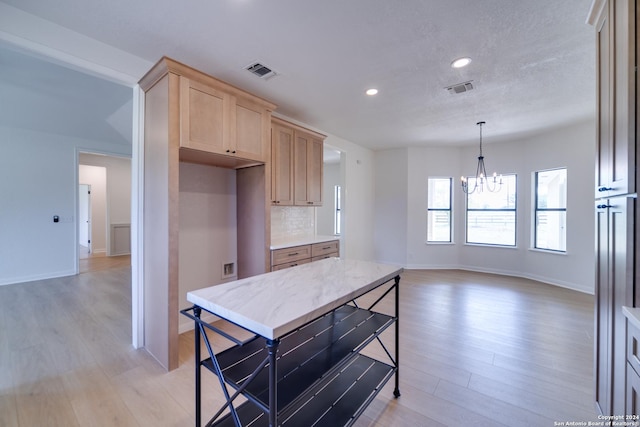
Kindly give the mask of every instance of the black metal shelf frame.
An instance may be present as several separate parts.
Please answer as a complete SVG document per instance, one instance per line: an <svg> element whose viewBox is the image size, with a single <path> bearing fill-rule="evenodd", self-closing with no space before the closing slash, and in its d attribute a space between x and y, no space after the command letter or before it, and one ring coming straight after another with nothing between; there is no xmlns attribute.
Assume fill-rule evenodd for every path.
<svg viewBox="0 0 640 427"><path fill-rule="evenodd" d="M205 426L229 427L256 426L299 426L304 425L349 426L355 421L391 377L395 375L394 397L399 397L399 276L396 276L388 289L366 309L358 306L356 299L363 295L359 295L350 302L319 317L277 339L272 340L256 335L243 341L201 319L202 308L196 305L180 312L195 321L195 411L196 427L201 427L201 368L204 367L218 377L226 402ZM378 341L389 359L387 363L362 355L360 351L374 340ZM223 336L236 345L218 353L214 352L206 330ZM372 310L394 290L395 299L395 317L379 313ZM380 334L391 325L395 325L395 347L393 356L380 338ZM200 354L201 338L210 356L202 361ZM236 407L233 402L241 395L248 400Z"/></svg>

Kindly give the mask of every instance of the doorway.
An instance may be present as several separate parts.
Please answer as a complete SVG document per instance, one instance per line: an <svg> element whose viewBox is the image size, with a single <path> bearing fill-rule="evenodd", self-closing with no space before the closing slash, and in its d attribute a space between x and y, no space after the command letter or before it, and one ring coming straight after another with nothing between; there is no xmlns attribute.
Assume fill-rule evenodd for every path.
<svg viewBox="0 0 640 427"><path fill-rule="evenodd" d="M87 184L79 184L78 201L78 246L78 254L80 259L87 258L91 253L91 185Z"/></svg>
<svg viewBox="0 0 640 427"><path fill-rule="evenodd" d="M321 207L316 208L317 235L331 235L340 238L344 230L344 216L342 208L344 205L344 159L345 153L340 150L325 143L323 156L324 160L323 171L323 203ZM344 253L344 239L340 239L341 253Z"/></svg>
<svg viewBox="0 0 640 427"><path fill-rule="evenodd" d="M113 265L118 266L130 265L131 243L131 158L92 152L78 152L78 203L77 207L78 223L78 273L108 268Z"/></svg>

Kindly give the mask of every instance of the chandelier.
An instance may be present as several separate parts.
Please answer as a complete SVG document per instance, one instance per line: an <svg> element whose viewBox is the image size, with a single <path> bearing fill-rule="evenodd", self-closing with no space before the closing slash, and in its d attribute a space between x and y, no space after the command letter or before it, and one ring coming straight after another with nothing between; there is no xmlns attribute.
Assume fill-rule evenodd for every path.
<svg viewBox="0 0 640 427"><path fill-rule="evenodd" d="M467 194L471 194L477 191L482 193L485 189L490 192L495 192L500 191L502 184L503 184L502 175L499 176L494 172L491 178L487 177L482 150L482 127L486 122L481 121L476 124L480 127L480 133L479 152L478 161L474 183L472 188L469 187L469 183L466 177L462 176L461 179L462 190Z"/></svg>

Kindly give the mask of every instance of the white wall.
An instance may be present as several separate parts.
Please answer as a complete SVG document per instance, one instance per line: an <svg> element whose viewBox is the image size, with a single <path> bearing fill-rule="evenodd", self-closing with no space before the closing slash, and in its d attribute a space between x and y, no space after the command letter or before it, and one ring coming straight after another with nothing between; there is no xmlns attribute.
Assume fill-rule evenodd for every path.
<svg viewBox="0 0 640 427"><path fill-rule="evenodd" d="M193 290L222 283L237 278L237 258L236 171L210 166L180 162L179 228L180 232L179 251L179 308L183 309L192 306L186 299L186 293ZM234 277L223 278L223 263L233 262L236 269ZM185 316L179 316L179 330L182 332L193 328L193 322Z"/></svg>
<svg viewBox="0 0 640 427"><path fill-rule="evenodd" d="M0 278L0 285L75 274L77 259L77 226L76 221L77 179L77 152L81 150L101 152L122 156L131 156L131 147L68 137L58 135L0 126L0 194L2 198L0 206ZM62 220L56 224L52 221L53 215L59 215Z"/></svg>
<svg viewBox="0 0 640 427"><path fill-rule="evenodd" d="M595 124L590 121L555 130L546 134L508 143L483 144L488 172L516 173L518 178L517 222L517 248L507 248L465 245L464 220L465 198L459 187L459 176L474 173L478 150L477 146L458 148L434 147L389 150L376 153L376 234L387 239L376 240L377 260L404 264L409 268L457 268L526 277L590 293L594 293L594 221L593 198L595 150ZM567 252L562 254L531 250L532 192L532 172L557 167L568 167ZM426 244L426 184L429 177L454 177L454 244ZM392 193L393 187L402 185L399 175L405 166L407 193L405 207L391 208L391 199L402 205L403 196ZM407 257L401 256L404 248ZM403 236L407 237L403 248Z"/></svg>
<svg viewBox="0 0 640 427"><path fill-rule="evenodd" d="M375 201L373 206L375 226L374 231L375 259L387 263L405 265L407 257L407 234L408 226L407 222L408 188L408 148L392 150L387 150L376 152L375 159Z"/></svg>

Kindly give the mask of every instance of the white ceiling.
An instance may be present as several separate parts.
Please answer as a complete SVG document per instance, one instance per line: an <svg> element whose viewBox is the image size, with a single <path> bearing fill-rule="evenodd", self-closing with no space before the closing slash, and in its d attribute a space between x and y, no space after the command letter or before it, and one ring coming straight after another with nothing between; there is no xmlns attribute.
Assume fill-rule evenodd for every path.
<svg viewBox="0 0 640 427"><path fill-rule="evenodd" d="M52 63L43 60L19 50L0 44L0 116L0 125L23 128L70 137L107 142L111 144L131 145L133 112L132 99L132 92L130 88Z"/></svg>
<svg viewBox="0 0 640 427"><path fill-rule="evenodd" d="M277 103L277 112L329 133L373 149L411 146L478 143L477 120L487 121L483 134L485 143L514 139L577 121L595 119L595 30L584 22L592 0L403 0L399 1L379 0L213 0L105 0L2 0L12 6L155 63L164 54ZM277 71L279 76L263 81L242 68L257 60ZM451 96L444 87L473 79L474 91ZM469 55L474 61L465 69L455 70L450 67L452 59ZM374 86L381 92L375 97L367 97L363 91Z"/></svg>

